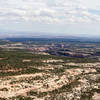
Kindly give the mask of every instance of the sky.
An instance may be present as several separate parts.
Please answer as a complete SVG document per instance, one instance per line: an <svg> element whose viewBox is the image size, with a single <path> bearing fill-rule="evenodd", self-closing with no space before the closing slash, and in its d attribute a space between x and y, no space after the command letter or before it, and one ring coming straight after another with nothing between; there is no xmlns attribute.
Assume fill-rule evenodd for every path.
<svg viewBox="0 0 100 100"><path fill-rule="evenodd" d="M0 0L0 37L7 37L26 36L30 37L33 36L72 36L93 37L95 36L96 37L100 36L100 0Z"/></svg>

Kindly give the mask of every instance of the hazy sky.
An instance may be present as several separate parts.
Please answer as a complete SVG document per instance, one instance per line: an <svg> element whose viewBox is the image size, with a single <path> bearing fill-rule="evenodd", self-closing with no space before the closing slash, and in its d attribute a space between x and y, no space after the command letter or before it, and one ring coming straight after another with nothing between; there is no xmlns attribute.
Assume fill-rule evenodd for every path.
<svg viewBox="0 0 100 100"><path fill-rule="evenodd" d="M48 35L60 35L65 36L63 35L78 36L76 35L85 36L100 36L100 0L0 0L0 36L21 36L26 35L24 36Z"/></svg>

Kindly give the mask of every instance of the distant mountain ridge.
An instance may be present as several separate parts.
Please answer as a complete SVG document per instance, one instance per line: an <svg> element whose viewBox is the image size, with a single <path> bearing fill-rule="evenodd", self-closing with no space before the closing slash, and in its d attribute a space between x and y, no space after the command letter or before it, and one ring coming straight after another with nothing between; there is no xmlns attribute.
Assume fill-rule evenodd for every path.
<svg viewBox="0 0 100 100"><path fill-rule="evenodd" d="M14 38L7 38L4 40L8 40L14 42L19 42L32 41L56 41L57 43L57 41L61 42L59 41L64 42L100 42L100 39L98 38L90 38L80 37L76 37L72 36L74 37L35 37L29 38L25 37L25 38L20 37Z"/></svg>

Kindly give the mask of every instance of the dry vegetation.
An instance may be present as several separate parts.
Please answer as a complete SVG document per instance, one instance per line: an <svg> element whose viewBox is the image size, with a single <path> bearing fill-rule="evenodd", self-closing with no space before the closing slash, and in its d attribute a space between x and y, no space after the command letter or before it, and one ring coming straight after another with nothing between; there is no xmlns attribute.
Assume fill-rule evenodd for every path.
<svg viewBox="0 0 100 100"><path fill-rule="evenodd" d="M80 58L81 59L62 57L57 57L55 56L34 54L27 52L19 52L15 51L11 52L5 52L1 51L0 56L0 100L100 100L100 62L92 62L91 59L88 59ZM78 62L79 60L79 64Z"/></svg>

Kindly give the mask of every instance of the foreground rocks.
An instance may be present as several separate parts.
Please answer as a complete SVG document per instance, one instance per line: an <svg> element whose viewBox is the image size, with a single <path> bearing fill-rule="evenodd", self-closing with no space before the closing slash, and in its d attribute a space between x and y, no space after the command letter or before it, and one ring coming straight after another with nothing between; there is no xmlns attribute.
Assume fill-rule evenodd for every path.
<svg viewBox="0 0 100 100"><path fill-rule="evenodd" d="M8 100L100 100L100 75L99 71L98 71L100 67L99 68L100 63L89 63L85 64L81 63L67 63L63 65L49 65L46 67L41 66L36 69L42 69L46 72L42 72L31 74L16 75L3 77L0 78L0 98L2 99L4 98ZM69 67L70 65L70 69Z"/></svg>

